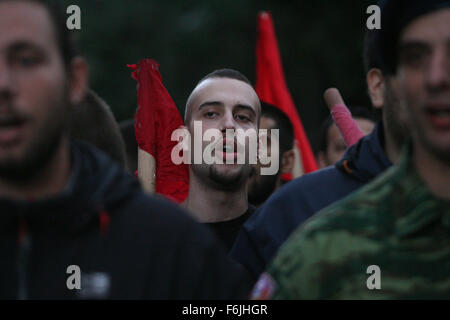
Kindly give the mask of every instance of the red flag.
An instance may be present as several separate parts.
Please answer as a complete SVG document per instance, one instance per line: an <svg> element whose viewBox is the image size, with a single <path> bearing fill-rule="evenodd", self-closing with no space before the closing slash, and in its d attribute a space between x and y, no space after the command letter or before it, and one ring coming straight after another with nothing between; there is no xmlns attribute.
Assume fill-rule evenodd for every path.
<svg viewBox="0 0 450 320"><path fill-rule="evenodd" d="M186 164L175 165L171 159L171 151L178 141L171 141L171 136L173 131L184 124L175 104L163 84L161 76L158 69L159 65L156 61L149 59L144 59L139 61L138 65L127 65L134 70L131 76L138 81L137 88L137 95L138 105L136 113L135 133L139 148L149 153L155 158L156 164L156 192L166 196L178 202L184 201L188 194L189 182L189 177L188 168Z"/></svg>
<svg viewBox="0 0 450 320"><path fill-rule="evenodd" d="M258 36L256 52L256 83L255 88L259 98L263 101L276 106L286 113L291 121L294 129L294 134L297 146L300 152L304 174L318 169L317 164L310 145L306 135L300 118L286 84L279 51L271 15L269 12L263 12L258 15Z"/></svg>

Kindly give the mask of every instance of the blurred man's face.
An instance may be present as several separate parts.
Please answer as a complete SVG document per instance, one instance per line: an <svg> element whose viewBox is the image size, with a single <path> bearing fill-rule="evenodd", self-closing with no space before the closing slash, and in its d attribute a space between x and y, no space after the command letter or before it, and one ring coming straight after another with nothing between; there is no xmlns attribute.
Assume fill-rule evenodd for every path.
<svg viewBox="0 0 450 320"><path fill-rule="evenodd" d="M399 47L399 57L398 74L400 93L400 102L407 108L411 121L411 127L414 137L414 141L424 147L429 153L450 163L450 9L444 9L422 16L415 20L405 28L400 38Z"/></svg>
<svg viewBox="0 0 450 320"><path fill-rule="evenodd" d="M66 100L66 75L61 55L58 49L52 23L45 8L36 3L24 1L6 1L0 3L0 159L0 178L11 179L18 179L32 175L53 153L61 138L66 122L68 112Z"/></svg>
<svg viewBox="0 0 450 320"><path fill-rule="evenodd" d="M260 169L263 165L258 162L254 167L255 167L254 175L249 179L248 198L250 203L254 205L260 205L278 188L281 183L280 179L280 175L282 168L274 175L261 175ZM271 118L266 117L262 116L260 120L260 129L267 129L268 134L267 137L267 146L268 154L271 156L270 152L272 143L270 133L270 129L277 129L275 121ZM274 149L279 151L279 146ZM280 155L273 155L278 157ZM270 167L270 164L266 165ZM280 164L282 163L280 160Z"/></svg>
<svg viewBox="0 0 450 320"><path fill-rule="evenodd" d="M244 82L238 80L226 78L211 78L202 82L194 91L191 96L189 109L191 113L190 122L188 126L192 139L200 139L194 135L194 121L201 121L203 132L212 128L217 129L223 133L224 146L233 144L237 141L229 141L225 139L226 128L235 130L240 129L244 130L253 129L257 133L258 121L260 110L259 100L253 88ZM226 189L234 189L238 185L246 182L252 169L250 164L237 164L235 160L233 164L191 164L191 168L194 174L202 178L207 181L213 182L215 186L222 187ZM232 157L236 159L237 148L234 144L234 153L228 152L224 149L220 156L224 159ZM211 142L205 141L202 143L203 149ZM245 150L248 152L248 145Z"/></svg>
<svg viewBox="0 0 450 320"><path fill-rule="evenodd" d="M319 155L319 164L321 168L333 165L341 159L345 153L347 149L346 145L340 133L338 128L334 122L328 130L327 139L328 143L326 152L322 155ZM355 120L365 136L373 131L375 123L369 120L361 118L355 118Z"/></svg>

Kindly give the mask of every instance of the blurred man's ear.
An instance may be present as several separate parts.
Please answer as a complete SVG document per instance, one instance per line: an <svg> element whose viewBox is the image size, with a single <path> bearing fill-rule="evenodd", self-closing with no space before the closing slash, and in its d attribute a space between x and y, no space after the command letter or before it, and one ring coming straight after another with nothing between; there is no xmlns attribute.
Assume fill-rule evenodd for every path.
<svg viewBox="0 0 450 320"><path fill-rule="evenodd" d="M69 98L71 103L75 105L81 103L85 96L87 92L88 84L88 77L89 73L88 66L86 62L83 58L79 57L75 57L72 61L70 67L70 79Z"/></svg>
<svg viewBox="0 0 450 320"><path fill-rule="evenodd" d="M382 73L380 69L373 68L368 71L366 79L369 93L372 104L376 109L382 109L384 105L384 100L385 80Z"/></svg>
<svg viewBox="0 0 450 320"><path fill-rule="evenodd" d="M324 168L328 166L325 155L326 154L322 151L321 150L318 154L317 158L318 164L320 169Z"/></svg>
<svg viewBox="0 0 450 320"><path fill-rule="evenodd" d="M294 166L295 159L295 155L293 150L292 149L283 153L281 160L281 174L293 173L292 172L292 170Z"/></svg>

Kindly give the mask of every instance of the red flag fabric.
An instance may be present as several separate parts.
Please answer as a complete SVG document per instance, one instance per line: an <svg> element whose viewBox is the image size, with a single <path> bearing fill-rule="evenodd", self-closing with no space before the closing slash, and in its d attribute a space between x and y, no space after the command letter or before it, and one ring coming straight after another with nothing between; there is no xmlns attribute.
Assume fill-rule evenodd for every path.
<svg viewBox="0 0 450 320"><path fill-rule="evenodd" d="M151 59L141 59L137 65L127 65L133 70L132 77L138 82L137 87L137 98L138 104L135 116L136 121L135 126L135 132L137 141L139 148L149 153L155 158L156 166L156 192L165 196L179 203L185 200L188 194L189 182L189 174L187 164L176 165L171 161L171 151L178 141L171 141L171 136L173 131L183 125L182 119L176 106L162 82L162 78L159 71L159 64L155 61Z"/></svg>
<svg viewBox="0 0 450 320"><path fill-rule="evenodd" d="M258 15L258 36L256 52L256 83L255 88L259 98L263 101L276 106L286 113L291 121L294 129L294 134L297 146L300 151L303 168L303 173L308 173L317 170L318 167L309 142L305 133L304 128L286 84L276 37L271 14L268 12L263 12Z"/></svg>

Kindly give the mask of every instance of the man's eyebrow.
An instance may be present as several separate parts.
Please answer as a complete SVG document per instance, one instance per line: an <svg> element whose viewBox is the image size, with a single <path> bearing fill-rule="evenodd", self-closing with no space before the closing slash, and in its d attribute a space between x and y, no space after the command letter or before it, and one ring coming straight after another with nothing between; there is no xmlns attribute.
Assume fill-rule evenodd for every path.
<svg viewBox="0 0 450 320"><path fill-rule="evenodd" d="M402 52L413 49L425 49L425 50L430 48L430 45L425 42L417 40L408 40L410 41L406 41L399 44L399 52Z"/></svg>
<svg viewBox="0 0 450 320"><path fill-rule="evenodd" d="M249 105L242 104L238 104L234 106L236 107L235 108L243 109L251 112L253 116L256 116L256 113L254 109Z"/></svg>
<svg viewBox="0 0 450 320"><path fill-rule="evenodd" d="M198 110L200 110L207 107L212 106L222 106L223 108L224 104L222 102L218 101L207 101L203 103L198 107Z"/></svg>
<svg viewBox="0 0 450 320"><path fill-rule="evenodd" d="M34 44L27 41L19 41L14 43L9 46L8 51L13 52L15 52L23 50L34 50L40 53L45 53L45 52L42 48L37 45Z"/></svg>

